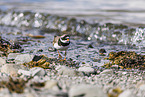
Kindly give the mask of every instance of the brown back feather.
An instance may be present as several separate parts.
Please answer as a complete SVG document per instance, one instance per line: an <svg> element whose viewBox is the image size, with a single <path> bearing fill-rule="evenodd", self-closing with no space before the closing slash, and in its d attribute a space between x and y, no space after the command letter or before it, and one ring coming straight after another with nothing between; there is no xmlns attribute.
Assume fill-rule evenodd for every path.
<svg viewBox="0 0 145 97"><path fill-rule="evenodd" d="M58 41L60 37L61 36L54 36L53 44L54 46L54 43L58 42Z"/></svg>

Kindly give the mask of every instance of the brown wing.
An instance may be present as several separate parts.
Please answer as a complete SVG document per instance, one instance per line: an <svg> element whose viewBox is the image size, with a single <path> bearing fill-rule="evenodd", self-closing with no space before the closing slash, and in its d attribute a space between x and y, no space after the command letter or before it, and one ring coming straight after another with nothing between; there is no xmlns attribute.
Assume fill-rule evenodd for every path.
<svg viewBox="0 0 145 97"><path fill-rule="evenodd" d="M58 42L58 41L60 37L61 36L54 36L53 44L54 46L54 43Z"/></svg>

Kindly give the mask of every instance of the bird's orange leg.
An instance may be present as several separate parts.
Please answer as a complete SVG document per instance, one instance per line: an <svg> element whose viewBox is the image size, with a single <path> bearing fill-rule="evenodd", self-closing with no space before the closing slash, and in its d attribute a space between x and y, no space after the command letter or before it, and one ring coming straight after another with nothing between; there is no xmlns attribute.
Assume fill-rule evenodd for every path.
<svg viewBox="0 0 145 97"><path fill-rule="evenodd" d="M60 53L59 54L59 50L57 50L59 56L57 57L61 59L62 59L62 57Z"/></svg>
<svg viewBox="0 0 145 97"><path fill-rule="evenodd" d="M65 49L65 56L64 60L66 60L67 51Z"/></svg>

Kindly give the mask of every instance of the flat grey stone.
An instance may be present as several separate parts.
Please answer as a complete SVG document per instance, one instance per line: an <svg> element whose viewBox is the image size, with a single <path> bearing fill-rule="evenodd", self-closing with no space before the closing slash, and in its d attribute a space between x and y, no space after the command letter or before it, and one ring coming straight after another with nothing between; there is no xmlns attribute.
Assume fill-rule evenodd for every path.
<svg viewBox="0 0 145 97"><path fill-rule="evenodd" d="M18 64L28 63L28 62L32 61L32 60L34 56L35 55L25 54L20 54L22 55L17 55L17 57L15 59L15 63Z"/></svg>
<svg viewBox="0 0 145 97"><path fill-rule="evenodd" d="M45 84L44 88L46 89L50 89L55 91L59 91L61 89L59 89L57 81L53 80L49 80L45 82Z"/></svg>
<svg viewBox="0 0 145 97"><path fill-rule="evenodd" d="M89 67L83 66L85 67L79 67L78 71L84 72L88 74L95 73L95 72L94 68L90 67Z"/></svg>
<svg viewBox="0 0 145 97"><path fill-rule="evenodd" d="M69 97L107 97L107 93L106 95L101 88L96 85L81 84L79 85L75 85L70 88L69 93Z"/></svg>
<svg viewBox="0 0 145 97"><path fill-rule="evenodd" d="M113 70L111 69L107 69L103 71L99 74L109 74L113 73Z"/></svg>
<svg viewBox="0 0 145 97"><path fill-rule="evenodd" d="M128 89L129 90L123 90L125 91L121 93L118 97L136 97L133 95L133 91Z"/></svg>
<svg viewBox="0 0 145 97"><path fill-rule="evenodd" d="M21 65L13 64L6 64L2 66L1 71L1 72L12 75L13 76L17 76L18 72L19 69L28 70L25 66Z"/></svg>
<svg viewBox="0 0 145 97"><path fill-rule="evenodd" d="M20 53L10 53L7 58L9 60L15 59L17 56L18 55L20 55Z"/></svg>
<svg viewBox="0 0 145 97"><path fill-rule="evenodd" d="M140 85L139 89L145 91L145 84L141 84L143 85Z"/></svg>
<svg viewBox="0 0 145 97"><path fill-rule="evenodd" d="M35 75L40 76L44 76L46 73L44 69L40 67L33 67L35 68L31 68L30 71L31 73L32 71L32 76L37 76Z"/></svg>
<svg viewBox="0 0 145 97"><path fill-rule="evenodd" d="M18 72L18 74L20 74L24 76L32 76L32 72L25 70L19 69Z"/></svg>
<svg viewBox="0 0 145 97"><path fill-rule="evenodd" d="M37 76L44 76L46 73L44 69L39 67L33 67L35 68L31 68L29 71L20 69L19 71L18 69L18 73L23 75L24 76L34 76L32 77Z"/></svg>
<svg viewBox="0 0 145 97"><path fill-rule="evenodd" d="M56 66L56 70L57 70L59 75L63 75L72 76L82 76L83 74L73 69L66 66L64 66L58 65L60 66Z"/></svg>
<svg viewBox="0 0 145 97"><path fill-rule="evenodd" d="M0 57L0 65L2 65L6 63L6 60Z"/></svg>

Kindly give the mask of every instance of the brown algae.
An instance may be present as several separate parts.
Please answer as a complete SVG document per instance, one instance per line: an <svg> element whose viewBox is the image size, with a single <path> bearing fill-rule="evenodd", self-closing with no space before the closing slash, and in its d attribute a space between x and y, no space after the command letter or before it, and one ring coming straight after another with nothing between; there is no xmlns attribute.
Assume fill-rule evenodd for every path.
<svg viewBox="0 0 145 97"><path fill-rule="evenodd" d="M103 67L108 68L112 67L112 65L117 65L122 69L134 69L132 68L137 69L142 69L140 70L145 69L145 56L143 55L138 54L132 51L120 51L118 52L111 52L109 53L109 57L105 59L111 60L110 61L110 63L104 64Z"/></svg>

